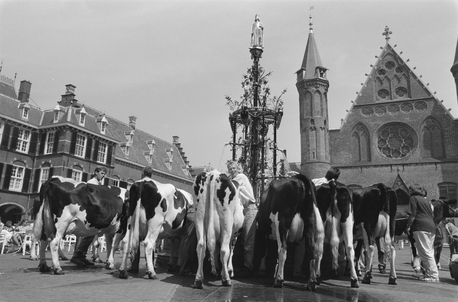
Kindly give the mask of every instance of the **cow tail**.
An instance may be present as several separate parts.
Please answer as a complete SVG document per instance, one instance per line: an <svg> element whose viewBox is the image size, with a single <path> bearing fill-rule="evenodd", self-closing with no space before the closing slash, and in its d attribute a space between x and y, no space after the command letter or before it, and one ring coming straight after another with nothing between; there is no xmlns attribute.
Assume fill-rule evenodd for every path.
<svg viewBox="0 0 458 302"><path fill-rule="evenodd" d="M331 180L329 183L330 189L331 195L330 193L331 203L331 207L330 205L331 213L331 222L330 220L331 226L331 235L330 242L333 262L332 265L333 269L337 269L339 267L338 262L338 254L339 256L338 250L340 241L337 232L337 223L335 216L335 207L337 206L335 201L336 197L336 185L335 180Z"/></svg>
<svg viewBox="0 0 458 302"><path fill-rule="evenodd" d="M138 249L139 243L139 234L140 220L141 200L142 189L143 183L140 183L139 186L138 196L136 208L135 217L133 228L133 230L131 233L132 238L131 242L132 250L135 251Z"/></svg>
<svg viewBox="0 0 458 302"><path fill-rule="evenodd" d="M39 202L35 202L34 205L33 212L36 217L34 222L33 229L33 233L36 240L41 240L41 234L44 233L45 210L49 211L49 215L51 214L50 211L49 203L47 201L47 196L46 192L48 187L48 183L45 184L40 187L40 198ZM49 204L46 207L45 204Z"/></svg>
<svg viewBox="0 0 458 302"><path fill-rule="evenodd" d="M214 208L214 198L218 198L215 196L216 188L215 174L212 173L212 177L211 175L208 185L208 187L206 193L205 213L204 217L205 217L203 228L204 228L204 234L207 234L206 238L207 242L207 247L208 245L212 245L216 244L212 242L208 242L207 238L215 238L215 234L214 233L215 231L213 227L208 227L214 225L214 221L209 221L215 219L215 215L211 215L212 212L213 214ZM213 255L210 256L213 257Z"/></svg>

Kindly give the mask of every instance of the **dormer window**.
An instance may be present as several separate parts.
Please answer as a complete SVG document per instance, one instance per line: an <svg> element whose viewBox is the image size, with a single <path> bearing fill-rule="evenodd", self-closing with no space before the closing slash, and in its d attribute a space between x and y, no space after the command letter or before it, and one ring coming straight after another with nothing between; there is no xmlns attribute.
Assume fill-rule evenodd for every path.
<svg viewBox="0 0 458 302"><path fill-rule="evenodd" d="M169 148L171 149L166 149L166 152L169 158L170 162L173 162L173 148Z"/></svg>
<svg viewBox="0 0 458 302"><path fill-rule="evenodd" d="M100 130L102 134L105 134L107 128L108 122L108 121L103 113L102 115L99 115L96 120Z"/></svg>
<svg viewBox="0 0 458 302"><path fill-rule="evenodd" d="M146 141L146 143L149 149L150 150L154 152L156 144L154 140L148 140L150 141Z"/></svg>
<svg viewBox="0 0 458 302"><path fill-rule="evenodd" d="M77 113L78 115L79 113L79 125L84 127L85 126L85 122L87 113L83 105L82 109L78 110Z"/></svg>
<svg viewBox="0 0 458 302"><path fill-rule="evenodd" d="M21 117L24 119L28 120L30 109L30 105L27 103L22 103L19 106L20 111L21 109Z"/></svg>
<svg viewBox="0 0 458 302"><path fill-rule="evenodd" d="M146 161L150 164L152 163L153 157L153 153L152 155L151 151L145 151L144 154Z"/></svg>
<svg viewBox="0 0 458 302"><path fill-rule="evenodd" d="M22 116L24 119L28 119L29 113L29 108L25 107L23 109Z"/></svg>
<svg viewBox="0 0 458 302"><path fill-rule="evenodd" d="M129 154L129 146L131 146L127 143L124 142L120 144L121 151L125 154L124 155L128 156Z"/></svg>
<svg viewBox="0 0 458 302"><path fill-rule="evenodd" d="M164 159L164 162L169 171L172 169L172 164L171 166L172 160L168 159Z"/></svg>
<svg viewBox="0 0 458 302"><path fill-rule="evenodd" d="M182 165L181 167L183 172L185 175L189 175L189 169L187 165Z"/></svg>
<svg viewBox="0 0 458 302"><path fill-rule="evenodd" d="M130 130L132 131L124 132L125 138L126 136L127 142L130 145L134 144L133 143L133 139L135 132L135 130Z"/></svg>
<svg viewBox="0 0 458 302"><path fill-rule="evenodd" d="M58 122L61 116L60 111L61 113L60 106L58 105L53 109L54 113L53 122L56 123Z"/></svg>

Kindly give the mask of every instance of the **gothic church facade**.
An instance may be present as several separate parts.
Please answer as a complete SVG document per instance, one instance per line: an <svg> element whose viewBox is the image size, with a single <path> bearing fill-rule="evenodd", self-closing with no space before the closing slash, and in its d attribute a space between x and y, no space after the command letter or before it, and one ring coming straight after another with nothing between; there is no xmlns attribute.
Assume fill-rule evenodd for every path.
<svg viewBox="0 0 458 302"><path fill-rule="evenodd" d="M323 65L315 42L313 30L310 31L302 65L297 74L297 87L299 95L301 146L301 172L312 178L322 177L331 166L341 169L340 181L352 187L362 187L378 183L382 183L395 189L401 198L401 204L408 201L408 187L417 182L425 187L430 198L444 197L451 199L457 199L458 173L458 122L399 55L389 43L391 31L386 27L384 34L386 42L371 71L343 121L340 129L329 129L328 114L328 101L327 97L329 82L326 77L327 70ZM450 71L458 82L458 54Z"/></svg>

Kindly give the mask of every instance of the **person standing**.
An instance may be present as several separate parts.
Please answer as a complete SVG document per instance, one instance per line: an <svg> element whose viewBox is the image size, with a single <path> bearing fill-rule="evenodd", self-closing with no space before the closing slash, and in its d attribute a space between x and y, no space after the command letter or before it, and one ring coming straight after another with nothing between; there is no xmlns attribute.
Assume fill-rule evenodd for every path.
<svg viewBox="0 0 458 302"><path fill-rule="evenodd" d="M418 280L429 282L439 282L439 274L434 256L434 243L436 232L436 226L433 219L433 207L426 197L425 191L419 184L415 184L409 187L410 195L408 215L409 214L406 231L407 234L412 233L415 240L415 245L418 255L422 262L425 269L424 275L418 274L420 270L419 264L417 260L414 269L416 270L417 274L413 276L420 278Z"/></svg>
<svg viewBox="0 0 458 302"><path fill-rule="evenodd" d="M89 247L93 241L95 236L82 236L78 237L73 255L69 261L79 266L86 266L90 265L91 266L95 264L86 259L86 254ZM88 184L99 185L103 185L103 180L108 170L104 167L97 167L94 172L94 176L86 183Z"/></svg>
<svg viewBox="0 0 458 302"><path fill-rule="evenodd" d="M244 209L243 211L244 215L244 221L242 226L244 242L244 266L243 270L235 274L235 277L241 278L253 276L253 262L255 239L257 207L252 186L247 176L241 173L238 163L236 161L230 160L227 164L228 173L231 180L239 184L239 196Z"/></svg>

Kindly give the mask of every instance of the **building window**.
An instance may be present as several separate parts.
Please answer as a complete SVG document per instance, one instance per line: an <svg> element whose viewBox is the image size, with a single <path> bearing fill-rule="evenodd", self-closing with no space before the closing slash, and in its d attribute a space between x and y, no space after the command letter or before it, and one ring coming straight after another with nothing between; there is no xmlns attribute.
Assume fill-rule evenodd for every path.
<svg viewBox="0 0 458 302"><path fill-rule="evenodd" d="M29 144L30 140L30 131L22 129L19 129L18 135L18 139L16 149L16 151L27 153L28 151Z"/></svg>
<svg viewBox="0 0 458 302"><path fill-rule="evenodd" d="M439 190L439 195L441 198L445 197L445 198L450 200L453 199L457 199L457 183L447 182L445 183L440 183L438 184Z"/></svg>
<svg viewBox="0 0 458 302"><path fill-rule="evenodd" d="M60 115L60 110L57 106L54 110L54 113L53 122L56 123L59 121Z"/></svg>
<svg viewBox="0 0 458 302"><path fill-rule="evenodd" d="M423 145L423 152L426 157L431 158L440 159L444 157L444 150L442 136L442 132L439 123L435 119L431 118L427 118L424 123L422 131Z"/></svg>
<svg viewBox="0 0 458 302"><path fill-rule="evenodd" d="M112 186L120 187L119 186L120 181L119 177L115 176L114 177L112 180Z"/></svg>
<svg viewBox="0 0 458 302"><path fill-rule="evenodd" d="M358 162L367 162L371 161L370 148L370 140L369 133L366 127L362 124L357 124L353 132L351 145L352 147L352 155L353 161Z"/></svg>
<svg viewBox="0 0 458 302"><path fill-rule="evenodd" d="M86 146L86 138L84 135L78 134L77 135L75 149L75 156L82 157L84 157Z"/></svg>
<svg viewBox="0 0 458 302"><path fill-rule="evenodd" d="M41 170L40 181L40 185L44 184L49 178L50 168L42 168Z"/></svg>
<svg viewBox="0 0 458 302"><path fill-rule="evenodd" d="M404 158L411 155L417 144L417 140L415 132L412 128L405 124L397 123L389 123L381 128L378 132L377 139L377 145L378 149L383 156L387 158L395 159Z"/></svg>
<svg viewBox="0 0 458 302"><path fill-rule="evenodd" d="M71 178L76 181L79 182L83 181L82 180L82 173L83 175L81 168L79 167L74 167L72 170L72 174Z"/></svg>
<svg viewBox="0 0 458 302"><path fill-rule="evenodd" d="M106 163L107 148L107 144L105 143L101 143L100 141L99 145L97 157L97 162L102 163Z"/></svg>
<svg viewBox="0 0 458 302"><path fill-rule="evenodd" d="M120 147L122 152L127 156L129 155L129 146L125 143L121 143Z"/></svg>
<svg viewBox="0 0 458 302"><path fill-rule="evenodd" d="M55 132L48 132L47 135L45 149L45 154L51 154L53 152L54 142Z"/></svg>
<svg viewBox="0 0 458 302"><path fill-rule="evenodd" d="M104 134L105 134L107 126L107 123L102 122L101 125L101 133Z"/></svg>
<svg viewBox="0 0 458 302"><path fill-rule="evenodd" d="M23 107L22 116L22 118L27 119L28 119L29 113L29 108L27 107Z"/></svg>
<svg viewBox="0 0 458 302"><path fill-rule="evenodd" d="M10 181L9 190L16 191L20 191L22 187L24 175L24 171L25 171L24 167L17 166L13 166L12 168L11 177Z"/></svg>
<svg viewBox="0 0 458 302"><path fill-rule="evenodd" d="M80 118L79 123L80 125L84 126L85 122L85 114L80 114Z"/></svg>

